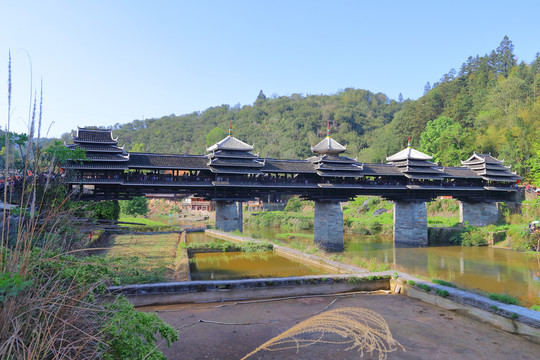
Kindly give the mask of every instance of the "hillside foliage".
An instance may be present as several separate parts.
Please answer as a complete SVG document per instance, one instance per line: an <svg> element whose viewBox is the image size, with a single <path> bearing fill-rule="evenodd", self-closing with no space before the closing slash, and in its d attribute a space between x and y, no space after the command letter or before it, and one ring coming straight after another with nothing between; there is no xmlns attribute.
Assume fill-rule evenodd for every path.
<svg viewBox="0 0 540 360"><path fill-rule="evenodd" d="M417 100L403 100L402 96L396 101L383 94L360 89L348 88L331 95L298 95L266 97L261 90L252 105L237 106L224 105L212 107L202 111L178 116L173 114L159 118L139 120L113 126L115 135L128 151L183 154L203 154L207 146L226 134L231 122L234 136L254 146L261 157L294 159L311 157L310 146L320 141L326 134L326 124L330 122L333 139L347 146L347 155L365 162L384 162L386 157L404 148L410 135L413 147L431 154L443 166L457 165L474 153L488 153L504 161L515 171L540 185L540 56L539 52L531 63L517 62L512 41L505 36L498 47L484 56L470 56L457 70L452 69L432 85L426 84L423 96Z"/></svg>

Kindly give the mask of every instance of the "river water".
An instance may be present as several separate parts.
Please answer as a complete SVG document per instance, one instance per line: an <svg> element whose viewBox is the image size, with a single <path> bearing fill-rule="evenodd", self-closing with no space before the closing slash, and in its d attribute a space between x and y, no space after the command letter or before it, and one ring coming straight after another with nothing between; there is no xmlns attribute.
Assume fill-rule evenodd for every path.
<svg viewBox="0 0 540 360"><path fill-rule="evenodd" d="M428 279L440 279L452 282L461 288L500 293L504 293L517 297L524 306L540 305L540 256L527 254L511 250L487 247L443 246L415 247L395 247L392 236L373 236L350 234L344 234L344 251L343 256L348 257L360 256L367 259L374 258L380 261L392 263L401 271ZM275 239L278 233L285 232L274 228L252 228L246 229L245 233L251 236Z"/></svg>
<svg viewBox="0 0 540 360"><path fill-rule="evenodd" d="M487 247L441 246L417 247L395 247L391 236L372 236L344 234L344 257L360 256L367 259L373 258L393 264L401 271L430 280L439 279L454 282L459 288L474 289L487 292L505 293L519 298L523 306L540 305L540 256L530 255L510 250ZM275 258L269 254L246 254L230 253L230 255L214 254L202 254L197 261L197 268L223 269L218 271L213 269L215 278L236 278L255 277L264 273L279 276L322 274L323 270L306 267L304 271L295 264L285 264L282 257ZM268 228L245 229L245 235L258 238L275 239L278 233L286 232L278 229ZM302 238L302 243L307 240Z"/></svg>
<svg viewBox="0 0 540 360"><path fill-rule="evenodd" d="M192 280L219 280L253 278L284 277L311 275L320 275L326 273L323 269L307 265L297 261L292 260L276 254L272 251L266 251L262 252L229 252L195 253L190 258L190 272ZM202 233L190 233L187 238L188 243L203 243L210 240L216 240L207 236Z"/></svg>

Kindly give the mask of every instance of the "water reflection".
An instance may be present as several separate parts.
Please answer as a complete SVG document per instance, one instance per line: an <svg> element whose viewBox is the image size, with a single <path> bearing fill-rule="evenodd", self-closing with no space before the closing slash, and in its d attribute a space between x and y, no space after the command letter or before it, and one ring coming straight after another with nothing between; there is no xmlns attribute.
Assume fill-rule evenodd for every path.
<svg viewBox="0 0 540 360"><path fill-rule="evenodd" d="M453 282L459 287L474 289L491 292L506 293L520 298L523 304L527 306L540 303L539 299L540 287L540 264L538 256L529 255L509 250L485 247L440 246L420 247L395 247L391 237L352 236L348 235L344 237L345 256L360 255L367 258L375 258L381 261L391 262L404 271L431 279L437 278Z"/></svg>
<svg viewBox="0 0 540 360"><path fill-rule="evenodd" d="M309 266L304 264L278 255L271 251L264 252L255 252L249 253L237 252L194 253L190 258L190 272L192 280L218 280L235 279L258 278L281 277L312 275L321 275L328 272L320 268ZM215 238L206 237L203 233L193 233L188 235L187 239L188 243L199 242L215 241Z"/></svg>
<svg viewBox="0 0 540 360"><path fill-rule="evenodd" d="M534 304L540 304L540 257L536 255L529 255L510 250L487 247L440 246L418 247L412 247L394 246L392 236L364 236L352 234L345 234L344 239L345 250L343 256L348 257L360 256L364 258L375 258L381 261L392 263L399 269L411 274L431 279L440 279L453 282L459 287L490 292L505 293L519 298L523 306L530 306ZM264 229L259 234L257 229L248 229L248 233L267 238L275 238L278 233L283 232L278 229Z"/></svg>

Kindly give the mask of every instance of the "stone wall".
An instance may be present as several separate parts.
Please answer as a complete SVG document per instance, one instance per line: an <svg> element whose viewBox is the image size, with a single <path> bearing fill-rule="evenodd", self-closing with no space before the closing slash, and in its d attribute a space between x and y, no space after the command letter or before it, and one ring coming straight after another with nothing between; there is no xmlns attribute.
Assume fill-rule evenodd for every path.
<svg viewBox="0 0 540 360"><path fill-rule="evenodd" d="M474 226L484 226L497 223L499 219L499 213L498 204L494 202L483 202L471 203L461 201L459 210L460 222L464 224L467 223Z"/></svg>
<svg viewBox="0 0 540 360"><path fill-rule="evenodd" d="M315 201L314 228L314 243L327 251L343 251L343 213L340 202L334 201Z"/></svg>
<svg viewBox="0 0 540 360"><path fill-rule="evenodd" d="M427 211L425 202L394 201L394 223L393 227L394 237L394 242L408 245L419 246L428 246L427 221Z"/></svg>

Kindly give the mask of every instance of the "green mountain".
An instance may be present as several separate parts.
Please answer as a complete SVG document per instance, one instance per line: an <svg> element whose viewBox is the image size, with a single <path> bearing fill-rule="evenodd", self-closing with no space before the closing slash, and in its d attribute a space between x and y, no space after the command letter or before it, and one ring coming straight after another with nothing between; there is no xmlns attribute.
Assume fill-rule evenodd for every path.
<svg viewBox="0 0 540 360"><path fill-rule="evenodd" d="M484 56L469 57L457 71L452 69L433 85L426 84L424 96L416 100L396 101L388 98L385 94L349 88L332 95L292 95L268 99L261 90L253 105L231 107L227 105L212 107L203 111L179 116L171 115L155 119L135 120L126 124L115 124L114 133L127 150L163 153L180 153L203 154L206 147L225 136L231 122L234 136L253 145L260 156L278 158L305 158L311 155L310 148L326 135L326 124L331 123L332 138L347 146L347 154L367 162L383 162L386 156L396 152L406 146L408 135L412 138L413 146L434 155L436 161L445 166L456 165L474 152L489 153L501 159L521 175L540 182L540 53L532 63L518 62L513 52L514 46L506 36L497 49Z"/></svg>

